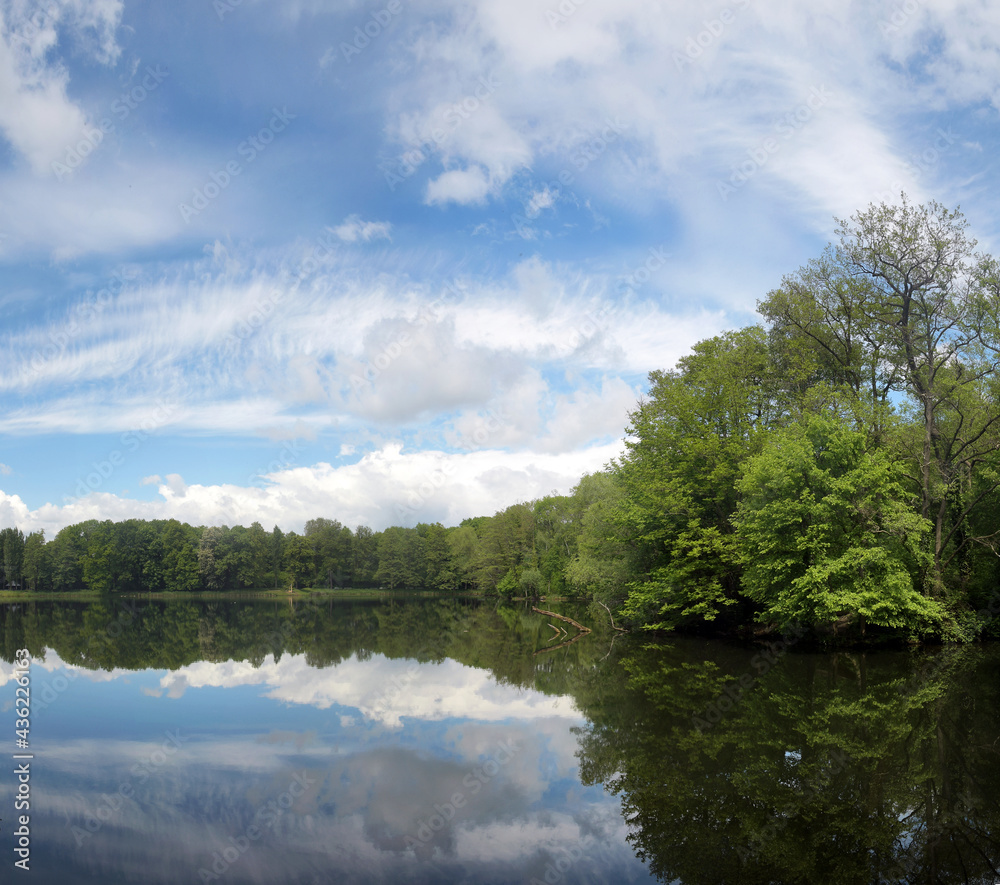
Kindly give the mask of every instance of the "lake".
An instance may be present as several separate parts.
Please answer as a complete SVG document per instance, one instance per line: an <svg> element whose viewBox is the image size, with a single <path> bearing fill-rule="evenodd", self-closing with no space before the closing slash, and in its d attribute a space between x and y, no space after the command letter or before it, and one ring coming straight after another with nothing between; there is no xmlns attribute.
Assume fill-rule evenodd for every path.
<svg viewBox="0 0 1000 885"><path fill-rule="evenodd" d="M590 634L524 606L469 599L253 600L221 597L213 600L31 603L1 607L3 647L0 690L5 753L30 755L30 877L34 883L439 883L994 883L1000 880L1000 653L995 646L827 653L805 650L794 635L772 646L615 634L598 613L564 603L546 605L595 628ZM30 650L30 748L15 749L15 652ZM0 800L4 864L12 864L15 777L7 775Z"/></svg>

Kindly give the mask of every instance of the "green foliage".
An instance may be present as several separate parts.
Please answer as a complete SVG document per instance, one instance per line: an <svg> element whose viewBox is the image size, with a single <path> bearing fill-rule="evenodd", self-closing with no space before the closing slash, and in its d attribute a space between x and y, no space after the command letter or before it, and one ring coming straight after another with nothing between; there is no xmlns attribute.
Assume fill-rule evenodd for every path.
<svg viewBox="0 0 1000 885"><path fill-rule="evenodd" d="M515 596L519 588L519 580L516 569L511 568L498 583L496 587L496 591L499 596L509 598Z"/></svg>
<svg viewBox="0 0 1000 885"><path fill-rule="evenodd" d="M632 413L625 453L616 470L624 497L617 513L621 540L634 548L632 576L623 615L634 622L657 630L713 621L738 600L738 563L734 553L732 517L737 501L735 485L742 462L759 448L759 440L785 413L764 329L752 327L701 342L672 372L652 372L649 400Z"/></svg>
<svg viewBox="0 0 1000 885"><path fill-rule="evenodd" d="M785 626L795 621L826 629L842 619L861 619L868 624L924 633L941 622L941 607L920 592L923 574L929 566L925 540L932 526L913 511L914 496L903 487L902 465L882 450L868 451L864 434L815 415L804 425L793 425L770 436L762 452L747 462L736 488L742 494L735 518L744 593L760 606L759 619Z"/></svg>
<svg viewBox="0 0 1000 885"><path fill-rule="evenodd" d="M7 589L21 587L25 550L25 538L23 532L16 528L5 528L0 531L0 566L3 570L3 586Z"/></svg>

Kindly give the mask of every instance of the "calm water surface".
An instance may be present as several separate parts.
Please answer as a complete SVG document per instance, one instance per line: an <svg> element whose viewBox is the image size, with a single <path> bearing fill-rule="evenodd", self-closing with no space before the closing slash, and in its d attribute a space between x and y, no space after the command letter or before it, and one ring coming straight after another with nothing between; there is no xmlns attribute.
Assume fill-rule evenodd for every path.
<svg viewBox="0 0 1000 885"><path fill-rule="evenodd" d="M40 604L1 607L3 650L0 672L0 749L14 755L14 656L19 647L32 652L31 874L34 883L438 883L951 883L1000 882L1000 648L825 654L687 640L657 641L614 634L583 609L559 608L596 629L573 642L574 628L526 609L459 600L329 601L316 604L221 600L211 602ZM6 776L0 796L4 881L23 874L13 868L14 779Z"/></svg>

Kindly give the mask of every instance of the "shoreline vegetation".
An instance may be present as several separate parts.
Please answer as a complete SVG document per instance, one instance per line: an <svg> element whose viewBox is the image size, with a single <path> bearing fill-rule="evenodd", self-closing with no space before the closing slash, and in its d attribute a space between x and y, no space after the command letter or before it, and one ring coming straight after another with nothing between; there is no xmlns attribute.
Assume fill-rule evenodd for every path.
<svg viewBox="0 0 1000 885"><path fill-rule="evenodd" d="M902 194L900 205L872 205L837 226L838 241L771 291L756 305L763 322L701 341L673 369L650 372L648 393L630 414L621 457L581 479L568 496L552 495L446 527L438 523L374 530L325 518L309 519L302 534L250 525L196 527L174 520L91 520L65 527L52 540L8 526L0 532L3 602L110 594L151 598L238 593L292 600L320 595L376 598L396 592L495 596L505 600L568 597L606 608L608 619L631 631L675 631L745 638L792 634L830 645L975 641L1000 637L1000 348L1000 262L976 250L963 216L936 203L914 207Z"/></svg>

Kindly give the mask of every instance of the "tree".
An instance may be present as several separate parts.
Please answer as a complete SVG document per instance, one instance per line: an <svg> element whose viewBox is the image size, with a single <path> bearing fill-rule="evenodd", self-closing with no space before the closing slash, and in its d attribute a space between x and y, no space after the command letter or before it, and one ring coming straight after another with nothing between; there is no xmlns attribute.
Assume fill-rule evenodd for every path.
<svg viewBox="0 0 1000 885"><path fill-rule="evenodd" d="M389 527L378 536L378 568L375 574L375 579L392 589L401 588L415 588L422 584L425 572L423 542L415 528Z"/></svg>
<svg viewBox="0 0 1000 885"><path fill-rule="evenodd" d="M455 564L446 529L439 523L418 525L418 532L422 529L425 558L425 573L424 584L427 589L447 591L456 590L459 580L456 571Z"/></svg>
<svg viewBox="0 0 1000 885"><path fill-rule="evenodd" d="M943 609L920 592L920 575L925 562L924 537L931 525L913 510L913 494L906 490L902 465L884 449L868 449L865 435L824 416L812 416L805 425L796 424L771 436L760 454L748 460L736 488L742 495L735 518L744 593L760 606L759 620L772 622L783 629L795 623L828 630L837 622L854 622L926 633L941 624Z"/></svg>
<svg viewBox="0 0 1000 885"><path fill-rule="evenodd" d="M613 473L586 475L574 489L574 499L579 499L582 505L582 514L579 518L578 538L575 557L565 567L565 577L571 587L588 593L597 601L616 609L623 603L626 591L626 584L635 572L629 561L630 548L621 540L617 516L624 502L622 488Z"/></svg>
<svg viewBox="0 0 1000 885"><path fill-rule="evenodd" d="M272 587L278 588L282 582L281 574L285 555L285 536L281 529L276 524L272 529L268 551L269 573Z"/></svg>
<svg viewBox="0 0 1000 885"><path fill-rule="evenodd" d="M25 540L23 570L26 587L34 591L49 589L52 581L50 553L45 542L43 529L29 534Z"/></svg>
<svg viewBox="0 0 1000 885"><path fill-rule="evenodd" d="M305 536L311 539L314 551L314 569L317 583L323 587L343 586L351 570L351 532L337 520L319 518L309 520L305 525Z"/></svg>
<svg viewBox="0 0 1000 885"><path fill-rule="evenodd" d="M356 529L352 538L351 547L351 567L352 579L356 586L370 586L375 583L375 574L378 568L377 539L371 528L365 525L359 525Z"/></svg>
<svg viewBox="0 0 1000 885"><path fill-rule="evenodd" d="M633 570L623 616L652 629L669 629L712 622L728 609L735 609L739 600L739 568L731 520L737 504L736 482L742 462L758 451L764 434L787 419L790 409L768 347L765 330L755 326L699 342L674 370L650 372L650 395L631 413L624 453L613 469L624 498L616 517L620 539L632 548Z"/></svg>
<svg viewBox="0 0 1000 885"><path fill-rule="evenodd" d="M451 554L457 582L460 589L469 589L475 586L475 571L480 555L480 541L473 526L464 524L448 530L447 541Z"/></svg>
<svg viewBox="0 0 1000 885"><path fill-rule="evenodd" d="M9 527L0 530L0 548L2 548L2 564L4 572L4 586L9 589L21 587L25 547L25 537L21 530Z"/></svg>
<svg viewBox="0 0 1000 885"><path fill-rule="evenodd" d="M481 539L477 569L477 579L481 589L492 590L498 589L502 580L509 575L508 584L512 587L518 587L523 567L536 567L534 507L527 503L518 503L496 513L486 524Z"/></svg>
<svg viewBox="0 0 1000 885"><path fill-rule="evenodd" d="M1000 324L997 317L1000 274L996 260L973 251L977 242L968 237L965 217L934 202L924 206L912 206L903 195L900 206L874 205L839 223L837 258L846 273L862 283L861 311L890 368L894 386L910 398L920 430L912 453L917 463L916 483L920 497L920 515L933 523L932 562L927 592L939 596L945 593L945 573L954 559L971 545L981 544L996 552L997 530L979 536L963 535L972 513L998 484L993 480L963 496L972 471L983 462L995 466L1000 444L1000 410L996 406Z"/></svg>
<svg viewBox="0 0 1000 885"><path fill-rule="evenodd" d="M263 528L259 521L255 521L247 532L248 562L247 577L249 581L248 586L259 589L268 586L270 575L270 555L271 537Z"/></svg>
<svg viewBox="0 0 1000 885"><path fill-rule="evenodd" d="M201 578L199 567L198 553L200 537L197 529L172 518L166 522L161 535L161 541L163 548L162 571L164 588L169 591L193 591L199 589Z"/></svg>
<svg viewBox="0 0 1000 885"><path fill-rule="evenodd" d="M289 584L295 587L306 587L312 584L314 573L314 549L312 539L290 531L284 538L284 570L282 576L282 585Z"/></svg>
<svg viewBox="0 0 1000 885"><path fill-rule="evenodd" d="M225 589L227 585L227 577L224 564L225 554L225 539L228 532L228 527L212 527L203 529L199 543L197 556L198 562L200 583L204 588L214 590Z"/></svg>
<svg viewBox="0 0 1000 885"><path fill-rule="evenodd" d="M53 587L56 591L75 590L83 587L83 564L87 553L88 539L100 524L95 519L68 526L59 531L51 543L51 558L53 577Z"/></svg>

